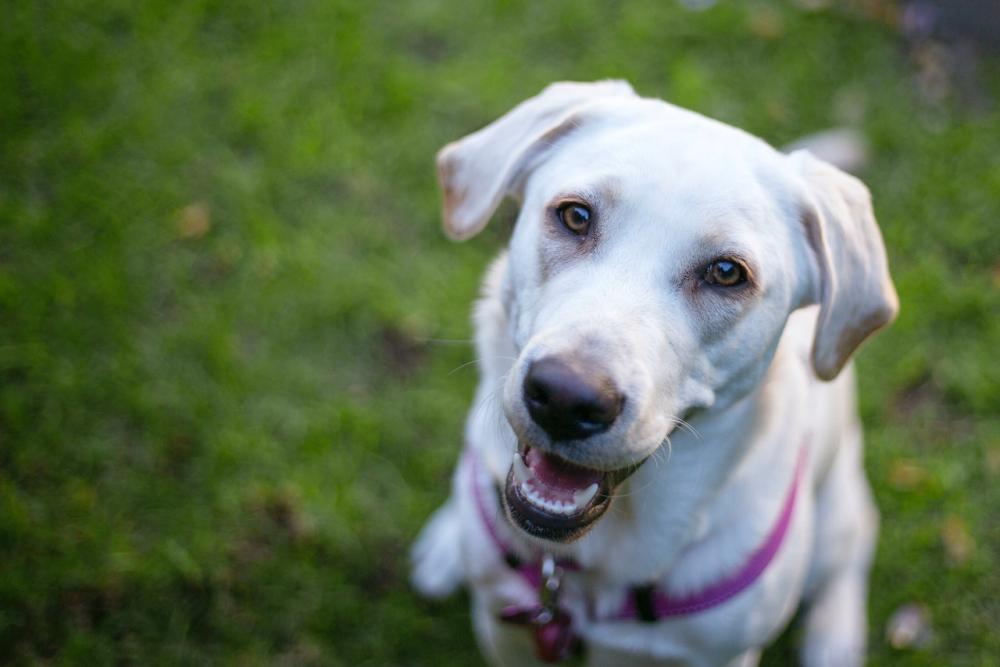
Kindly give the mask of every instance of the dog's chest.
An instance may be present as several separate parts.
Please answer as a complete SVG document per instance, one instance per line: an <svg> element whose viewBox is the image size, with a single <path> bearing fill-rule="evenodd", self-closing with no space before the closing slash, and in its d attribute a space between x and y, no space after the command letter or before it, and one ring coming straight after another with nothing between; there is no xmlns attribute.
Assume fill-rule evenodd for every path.
<svg viewBox="0 0 1000 667"><path fill-rule="evenodd" d="M808 565L812 525L812 499L802 489L793 505L785 504L778 510L787 512L787 522L770 558L757 573L728 572L714 582L732 586L733 575L752 577L725 599L712 602L712 581L682 580L668 572L658 581L612 579L596 567L582 567L571 561L562 562L557 608L571 620L571 630L590 651L601 653L610 661L616 652L634 656L637 649L652 656L693 661L705 659L706 645L723 657L766 642L786 624L797 605ZM483 509L499 519L498 507L485 507L470 483L467 487L469 506L479 515L478 522L467 522L466 540L473 587L498 638L505 638L516 645L524 645L524 638L532 636L531 618L540 611L540 593L545 585L540 565L523 556L531 552L519 545L510 549L519 553L513 558L490 532L501 532L500 540L509 539L509 525L483 526ZM728 548L724 539L713 546L708 543L681 555L676 564L676 572L695 571L694 563L706 560L705 550ZM647 590L645 598L638 592Z"/></svg>

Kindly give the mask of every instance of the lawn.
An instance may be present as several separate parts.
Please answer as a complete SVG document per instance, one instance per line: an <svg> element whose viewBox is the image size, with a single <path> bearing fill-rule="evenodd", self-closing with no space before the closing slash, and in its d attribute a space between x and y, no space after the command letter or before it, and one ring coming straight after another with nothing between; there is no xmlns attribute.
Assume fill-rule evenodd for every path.
<svg viewBox="0 0 1000 667"><path fill-rule="evenodd" d="M864 129L873 157L863 176L872 191L902 303L899 322L865 348L859 359L869 469L883 520L872 584L870 650L872 665L989 665L1000 655L1000 363L1000 109L1000 65L988 56L926 81L937 47L909 47L891 24L848 11L805 11L792 2L724 2L695 13L675 3L389 2L105 2L8 2L0 26L0 662L16 664L465 665L478 663L464 599L424 603L407 588L406 549L425 518L445 497L476 375L468 313L483 269L509 233L510 208L478 239L459 246L442 238L432 159L437 147L483 125L553 80L627 77L642 94L667 98L780 143L844 122ZM884 628L894 609L911 602L926 605L934 632L922 647L899 651L886 642ZM795 628L766 656L765 664L787 664L794 650Z"/></svg>

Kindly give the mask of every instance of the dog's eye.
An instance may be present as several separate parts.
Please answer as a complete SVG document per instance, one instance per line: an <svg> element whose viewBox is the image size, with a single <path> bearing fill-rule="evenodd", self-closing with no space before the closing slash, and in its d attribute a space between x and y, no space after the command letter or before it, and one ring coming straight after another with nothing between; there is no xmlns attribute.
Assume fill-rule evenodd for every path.
<svg viewBox="0 0 1000 667"><path fill-rule="evenodd" d="M723 287L731 287L739 285L747 281L747 270L743 264L733 259L725 258L721 258L714 261L707 267L704 278L706 282Z"/></svg>
<svg viewBox="0 0 1000 667"><path fill-rule="evenodd" d="M575 234L582 236L588 232L590 226L591 216L591 211L587 206L577 203L567 203L560 206L557 210L557 215L562 224L569 230Z"/></svg>

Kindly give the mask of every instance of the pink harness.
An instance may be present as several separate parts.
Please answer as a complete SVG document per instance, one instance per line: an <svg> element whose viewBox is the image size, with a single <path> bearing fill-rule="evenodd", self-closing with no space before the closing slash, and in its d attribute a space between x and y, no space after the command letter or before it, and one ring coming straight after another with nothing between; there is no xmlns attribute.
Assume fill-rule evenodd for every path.
<svg viewBox="0 0 1000 667"><path fill-rule="evenodd" d="M545 662L558 662L582 648L581 639L574 630L571 614L558 603L562 571L578 571L581 567L570 559L554 559L550 556L541 557L531 562L523 562L500 536L495 519L488 510L480 483L479 459L471 448L467 446L465 458L476 505L486 531L506 562L536 593L537 603L530 605L511 605L501 610L500 619L506 622L530 626L533 630L538 658ZM705 611L733 598L755 582L771 562L782 544L791 520L804 466L805 448L799 454L791 486L774 525L764 541L735 573L691 594L676 596L650 585L635 586L618 611L594 620L601 621L641 621L651 623L662 619Z"/></svg>

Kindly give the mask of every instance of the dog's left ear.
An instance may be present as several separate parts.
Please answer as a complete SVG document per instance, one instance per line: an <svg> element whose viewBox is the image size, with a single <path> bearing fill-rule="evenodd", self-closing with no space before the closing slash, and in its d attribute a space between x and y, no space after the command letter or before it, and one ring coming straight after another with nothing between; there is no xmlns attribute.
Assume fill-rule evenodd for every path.
<svg viewBox="0 0 1000 667"><path fill-rule="evenodd" d="M827 381L835 378L859 345L870 335L893 320L899 309L898 298L889 274L885 246L874 216L870 192L862 182L831 165L815 158L806 151L798 151L788 156L806 185L801 209L808 238L819 268L820 283L814 291L820 304L820 313L812 350L812 363L817 376Z"/></svg>
<svg viewBox="0 0 1000 667"><path fill-rule="evenodd" d="M636 97L631 85L623 81L608 80L589 83L561 82L550 85L538 95L522 103L488 126L442 148L437 155L438 174L444 197L444 229L447 235L456 240L468 239L483 229L505 196L517 193L527 166L538 151L548 149L561 138L578 127L581 117L577 115L587 103L600 98L623 96Z"/></svg>

